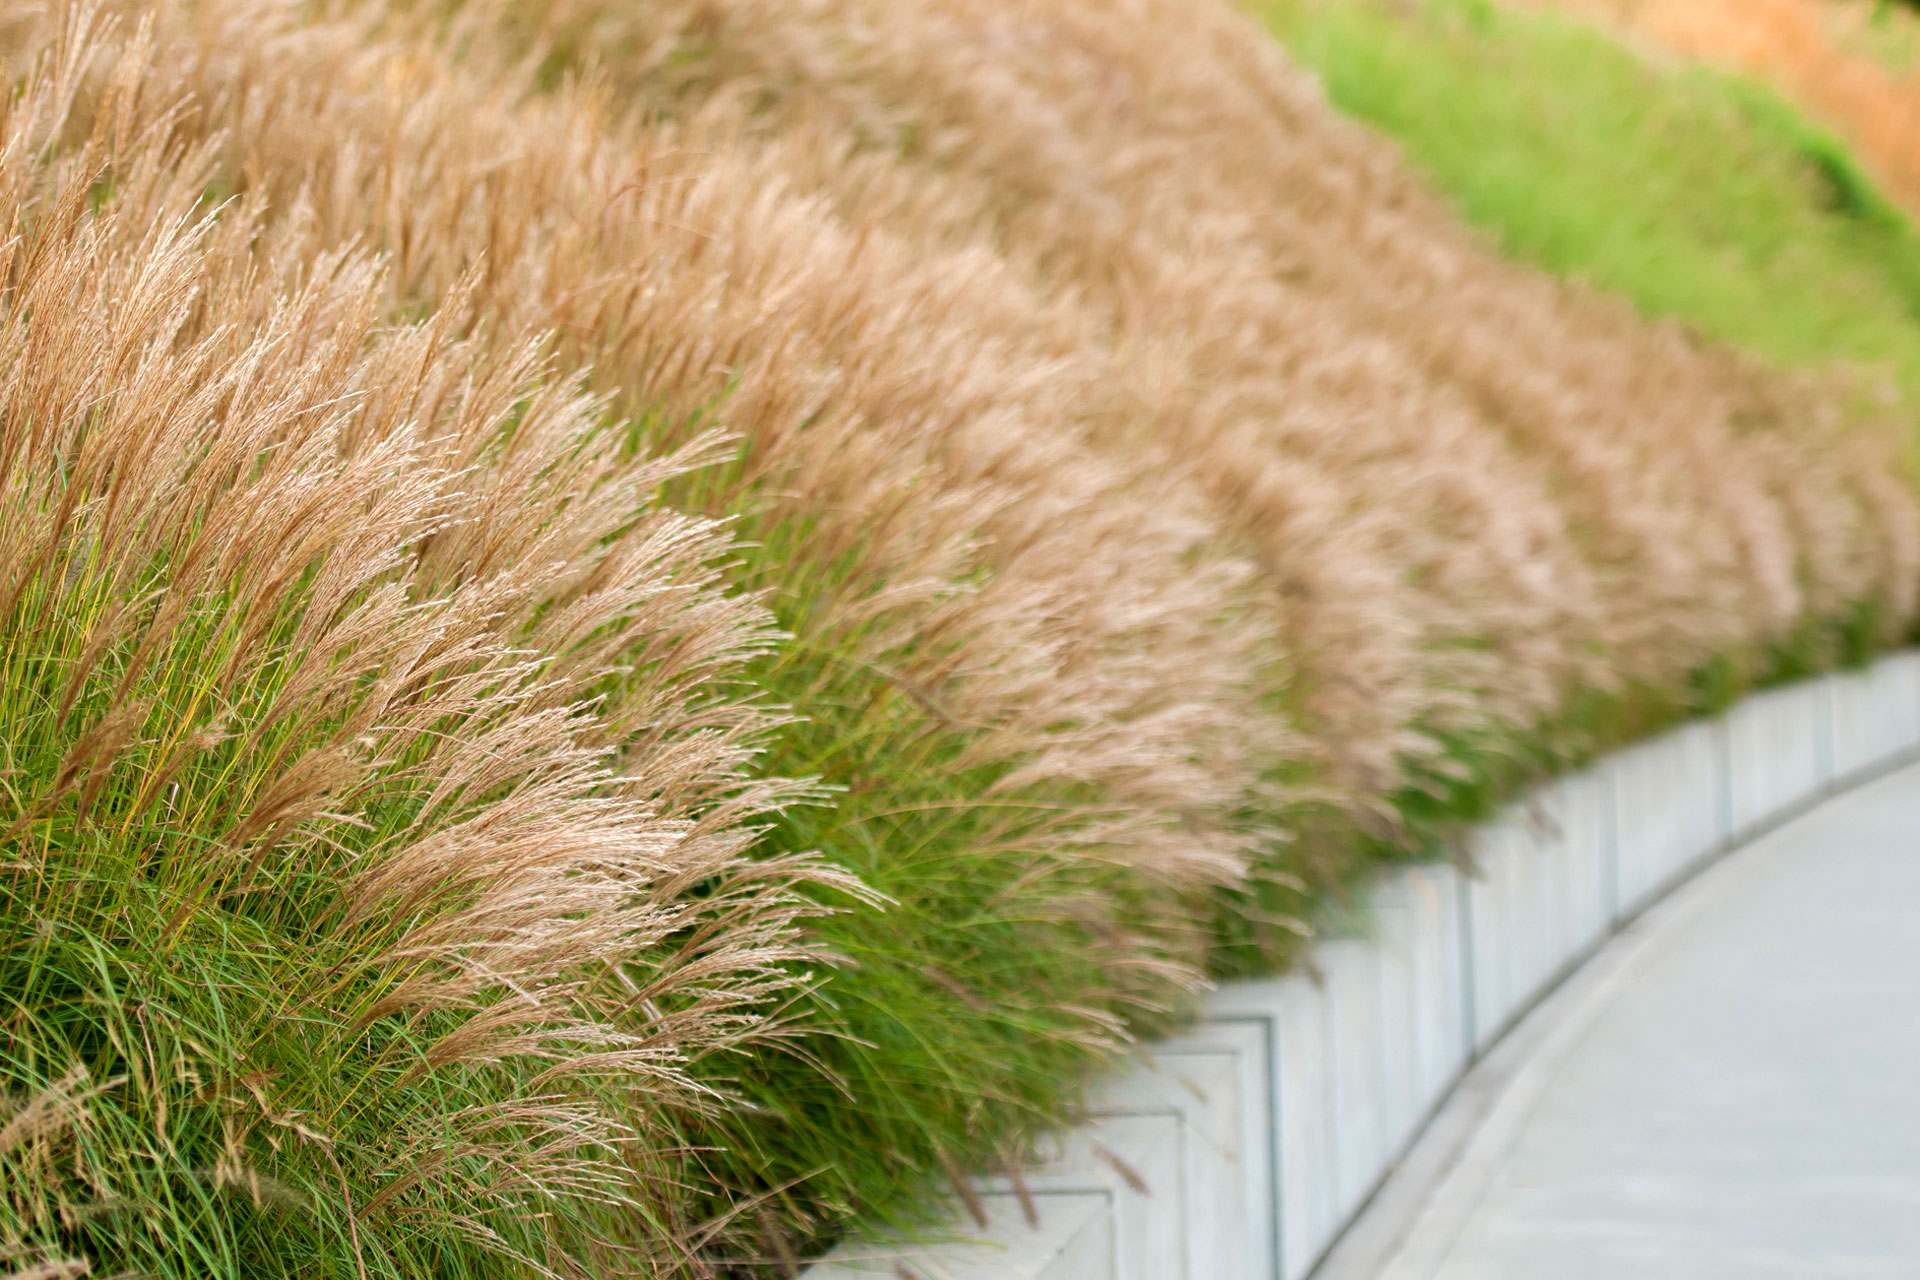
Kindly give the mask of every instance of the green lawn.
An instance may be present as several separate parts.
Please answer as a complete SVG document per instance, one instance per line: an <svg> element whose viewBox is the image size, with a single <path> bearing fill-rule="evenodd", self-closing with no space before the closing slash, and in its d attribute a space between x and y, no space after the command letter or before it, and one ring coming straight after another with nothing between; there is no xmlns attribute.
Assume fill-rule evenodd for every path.
<svg viewBox="0 0 1920 1280"><path fill-rule="evenodd" d="M1252 0L1293 54L1319 74L1336 106L1401 140L1411 160L1453 198L1465 219L1490 233L1514 256L1627 296L1647 315L1682 318L1706 332L1789 365L1855 364L1891 373L1910 405L1920 406L1920 238L1872 186L1839 143L1770 91L1743 80L1679 61L1655 61L1568 17L1510 10L1480 0Z"/></svg>

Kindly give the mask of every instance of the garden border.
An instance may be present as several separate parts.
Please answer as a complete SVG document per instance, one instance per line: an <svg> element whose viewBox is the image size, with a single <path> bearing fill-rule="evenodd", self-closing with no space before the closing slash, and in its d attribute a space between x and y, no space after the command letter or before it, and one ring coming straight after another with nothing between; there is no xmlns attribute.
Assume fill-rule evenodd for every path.
<svg viewBox="0 0 1920 1280"><path fill-rule="evenodd" d="M1020 1181L986 1177L975 1184L985 1224L956 1225L942 1243L894 1245L849 1241L804 1273L808 1280L856 1280L878 1276L961 1280L1299 1280L1313 1273L1477 1064L1536 1006L1620 930L1714 861L1824 799L1920 756L1920 651L1887 656L1861 671L1831 674L1751 696L1718 718L1690 723L1538 788L1470 836L1471 877L1444 863L1402 867L1382 876L1371 896L1372 937L1328 940L1316 949L1312 974L1228 984L1209 997L1193 1030L1147 1049L1133 1068L1095 1089L1088 1123L1051 1141L1046 1159Z"/></svg>

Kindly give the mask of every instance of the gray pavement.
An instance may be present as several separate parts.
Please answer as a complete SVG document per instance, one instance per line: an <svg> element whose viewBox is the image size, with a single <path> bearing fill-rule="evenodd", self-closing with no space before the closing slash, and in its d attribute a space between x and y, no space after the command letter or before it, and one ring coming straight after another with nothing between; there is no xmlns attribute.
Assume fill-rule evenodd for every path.
<svg viewBox="0 0 1920 1280"><path fill-rule="evenodd" d="M1543 1007L1541 1015L1575 1020L1478 1176L1434 1199L1417 1234L1429 1242L1418 1272L1435 1280L1755 1280L1777 1277L1920 1278L1920 765L1842 795L1728 859L1687 889L1691 904L1633 939L1637 951L1578 1015Z"/></svg>

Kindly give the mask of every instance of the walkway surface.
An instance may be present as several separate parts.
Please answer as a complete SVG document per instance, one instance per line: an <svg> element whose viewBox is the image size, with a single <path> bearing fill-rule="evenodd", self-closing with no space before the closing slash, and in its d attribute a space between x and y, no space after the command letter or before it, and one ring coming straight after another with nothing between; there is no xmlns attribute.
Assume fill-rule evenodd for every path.
<svg viewBox="0 0 1920 1280"><path fill-rule="evenodd" d="M1920 1279L1920 766L1913 766L1834 799L1717 865L1612 945L1590 968L1614 967L1610 979L1573 983L1535 1016L1562 1023L1528 1089L1507 1078L1504 1132L1483 1141L1429 1191L1400 1258L1383 1273L1397 1280L1766 1280L1779 1277Z"/></svg>

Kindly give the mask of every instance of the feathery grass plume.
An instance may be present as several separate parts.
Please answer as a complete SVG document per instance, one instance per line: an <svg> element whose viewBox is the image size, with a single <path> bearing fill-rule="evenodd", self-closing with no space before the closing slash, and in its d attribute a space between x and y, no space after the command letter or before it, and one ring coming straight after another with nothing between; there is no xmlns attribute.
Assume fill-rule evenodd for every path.
<svg viewBox="0 0 1920 1280"><path fill-rule="evenodd" d="M1338 622L1339 587L1312 580L1314 605L1291 614L1290 655L1321 700L1313 728L1369 767L1355 775L1365 788L1395 784L1398 762L1432 752L1416 733L1527 723L1559 712L1580 683L1632 682L1667 691L1728 650L1761 651L1850 616L1876 588L1857 572L1875 520L1852 492L1885 467L1887 439L1864 430L1835 450L1831 392L1798 395L1752 363L1638 322L1624 309L1497 262L1459 231L1382 144L1332 117L1314 89L1228 6L1059 0L1013 7L990 0L929 4L828 0L786 8L778 21L728 2L638 7L555 0L493 15L690 116L758 133L802 183L829 196L852 224L908 228L927 243L990 244L1039 279L1097 306L1115 343L1183 341L1190 385L1157 421L1185 450L1227 438L1214 486L1245 526L1277 538L1265 559L1291 568L1294 559L1408 604L1401 629ZM1258 466L1305 453L1344 481L1368 516L1317 512L1313 529L1378 527L1386 591L1355 571L1362 557L1322 546L1250 500ZM1879 611L1897 629L1911 589L1897 586ZM1316 409L1333 416L1337 431L1288 429Z"/></svg>
<svg viewBox="0 0 1920 1280"><path fill-rule="evenodd" d="M771 643L765 612L718 590L723 531L651 500L691 459L621 457L597 404L552 374L537 346L498 349L451 334L446 314L387 329L378 272L364 256L292 253L248 201L207 204L213 151L173 136L184 105L154 82L149 28L110 31L71 13L14 77L0 123L0 867L0 1192L0 1256L34 1274L647 1275L678 1257L675 1131L714 1098L688 1071L697 1058L762 1035L767 1004L792 998L803 881L860 897L859 885L806 859L744 860L741 822L784 794L741 768L768 717L725 692L739 667Z"/></svg>
<svg viewBox="0 0 1920 1280"><path fill-rule="evenodd" d="M1458 404L1427 405L1418 371L1385 372L1404 412L1340 403L1393 353L1343 327L1303 360L1297 335L1325 333L1330 317L1294 306L1271 262L1248 240L1248 210L1183 181L1186 148L1219 145L1213 122L1177 117L1162 140L1149 134L1151 113L1129 106L1117 114L1125 137L1081 136L1115 101L1111 88L1025 84L1026 62L1100 72L1093 46L1025 39L1058 20L1064 6L1030 6L1018 16L991 6L798 5L773 22L736 5L606 6L585 2L512 7L495 17L591 56L606 73L675 109L703 136L743 131L792 179L831 198L850 226L894 229L930 251L996 255L1069 325L1063 331L1121 392L1092 423L1112 446L1155 447L1180 460L1210 496L1209 505L1264 567L1267 588L1284 598L1289 658L1328 773L1350 788L1378 790L1397 776L1396 757L1420 749L1420 724L1459 718L1494 664L1489 655L1438 639L1473 629L1448 589L1507 599L1521 619L1514 636L1554 637L1556 612L1579 593L1483 553L1490 542L1553 561L1570 584L1581 572L1556 542L1555 514L1523 474L1497 492L1505 451L1466 430ZM1144 45L1153 26L1092 15L1088 21ZM1444 523L1499 529L1467 552Z"/></svg>
<svg viewBox="0 0 1920 1280"><path fill-rule="evenodd" d="M370 234L395 247L407 296L440 296L478 260L490 278L471 306L506 319L556 322L649 440L713 419L745 436L737 468L704 473L700 498L790 533L778 585L809 628L860 661L894 655L886 671L956 726L982 731L981 758L1028 761L1013 780L1062 776L1113 791L1133 830L1106 833L1105 844L1139 843L1138 865L1174 878L1231 875L1239 838L1196 831L1221 805L1241 798L1270 731L1232 721L1260 651L1260 623L1243 621L1245 566L1219 554L1199 496L1122 458L1088 450L1077 432L1102 369L1075 368L1067 345L1036 346L1032 293L1005 287L988 254L922 260L887 236L843 227L749 155L688 153L681 137L614 116L605 95L589 90L537 102L434 62L432 49L371 41L356 23L291 28L276 45L269 11L198 6L197 29L247 22L263 34L259 68L208 59L192 70L210 103L249 93L230 147L238 184L312 206L325 244ZM337 124L352 146L315 148L313 120ZM407 202L393 194L414 178L446 194ZM393 84L378 101L349 87ZM896 358L909 332L917 339L911 362Z"/></svg>
<svg viewBox="0 0 1920 1280"><path fill-rule="evenodd" d="M8 1280L76 1280L91 1273L91 1264L52 1241L30 1241L21 1219L31 1223L45 1208L34 1203L51 1180L46 1170L60 1143L88 1119L87 1101L104 1088L91 1085L84 1067L76 1067L27 1098L0 1093L0 1199L28 1208L0 1216L0 1266L5 1266ZM120 1083L117 1079L103 1087L110 1088ZM64 1206L69 1212L80 1206Z"/></svg>
<svg viewBox="0 0 1920 1280"><path fill-rule="evenodd" d="M1398 759L1421 751L1422 731L1459 722L1494 664L1483 644L1446 643L1484 622L1460 607L1505 599L1518 619L1507 633L1552 645L1556 609L1579 601L1579 576L1538 488L1450 402L1431 403L1420 374L1373 340L1288 297L1282 278L1295 271L1251 241L1248 208L1184 177L1196 138L1217 149L1222 130L1178 116L1158 139L1135 67L1109 79L1144 101L1119 113L1122 139L1093 133L1113 102L1111 88L1027 84L1028 64L1099 71L1099 34L1053 43L1047 29L1071 21L1070 6L1030 6L1020 18L985 7L806 5L774 24L727 5L653 6L643 11L589 4L543 6L568 48L642 51L629 81L668 101L707 95L685 110L710 123L751 110L735 127L759 128L786 168L834 197L852 224L902 226L923 243L985 243L1020 263L1042 293L1065 287L1083 302L1082 333L1112 336L1107 363L1131 394L1125 405L1189 461L1258 554L1274 589L1287 593L1289 654L1327 772L1349 791L1381 792L1398 779ZM1132 20L1108 24L1115 40L1139 42L1154 27ZM1354 406L1349 389L1384 391L1387 399ZM885 180L897 153L907 177ZM1496 533L1458 538L1462 525Z"/></svg>
<svg viewBox="0 0 1920 1280"><path fill-rule="evenodd" d="M1461 231L1385 145L1332 116L1316 90L1225 4L819 0L769 14L727 1L639 6L568 0L509 6L471 0L461 11L514 33L540 79L569 64L669 111L685 134L751 148L865 234L882 227L933 253L994 255L1050 307L1053 325L1093 343L1125 395L1095 434L1133 442L1144 424L1208 491L1216 520L1251 550L1283 609L1290 700L1304 726L1316 786L1294 788L1293 840L1254 903L1237 896L1222 922L1227 970L1286 956L1288 935L1255 925L1270 901L1297 913L1298 879L1336 885L1380 845L1420 847L1487 809L1519 776L1634 733L1755 679L1817 667L1904 633L1912 614L1913 508L1892 476L1898 441L1883 425L1843 422L1844 385L1794 387L1752 361L1636 319L1625 307L1501 263Z"/></svg>
<svg viewBox="0 0 1920 1280"><path fill-rule="evenodd" d="M834 1034L796 1041L792 1055L742 1060L737 1085L753 1103L688 1131L709 1209L758 1191L776 1195L797 1245L836 1229L847 1211L919 1210L909 1191L1062 1115L1088 1069L1114 1054L1128 1017L1152 1017L1187 998L1205 961L1206 887L1231 882L1277 806L1261 795L1282 722L1255 706L1274 626L1180 469L1094 446L1081 427L1106 375L1030 318L1041 306L979 253L926 258L889 237L846 228L748 153L689 152L685 140L620 116L589 86L539 100L469 73L403 32L374 37L360 16L304 24L274 5L209 3L156 7L156 79L194 96L175 133L220 140L222 185L261 202L277 236L309 238L308 256L365 238L391 253L398 300L460 310L498 332L555 327L647 445L680 439L692 421L714 421L744 439L734 465L693 476L673 493L742 520L750 572L796 640L756 670L768 689L801 714L769 756L777 773L817 773L844 790L833 807L791 810L770 835L772 849L821 848L899 905L823 925L824 940L856 962L810 1005ZM868 1169L836 1167L789 1193L825 1148L869 1155Z"/></svg>

